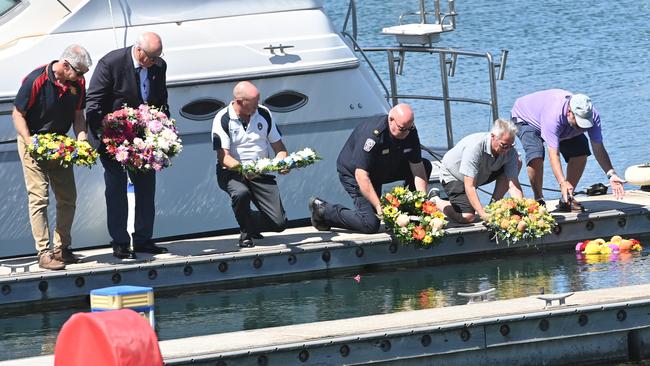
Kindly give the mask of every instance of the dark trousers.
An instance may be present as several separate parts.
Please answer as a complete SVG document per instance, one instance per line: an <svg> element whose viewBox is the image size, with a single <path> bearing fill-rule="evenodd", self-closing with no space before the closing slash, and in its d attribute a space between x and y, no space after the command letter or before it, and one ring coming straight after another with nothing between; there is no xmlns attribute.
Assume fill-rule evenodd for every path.
<svg viewBox="0 0 650 366"><path fill-rule="evenodd" d="M127 196L127 174L134 186L135 202L135 217L133 238L134 248L151 240L153 232L155 213L155 192L156 178L155 171L144 173L137 173L127 172L120 163L102 154L100 158L104 168L105 196L107 211L107 222L108 230L114 244L129 244L131 238L127 230L128 205Z"/></svg>
<svg viewBox="0 0 650 366"><path fill-rule="evenodd" d="M380 225L380 221L376 214L376 210L368 200L361 193L356 179L352 176L339 173L339 178L343 187L353 200L354 210L345 207L339 204L325 204L325 209L324 213L326 224L332 227L337 227L369 234L378 232ZM374 177L371 173L370 178L374 189L377 194L381 195L382 184L401 180L404 180L407 187L411 190L415 190L414 177L411 171L408 163L400 164L400 168L383 177ZM429 160L422 159L426 172L427 180L431 172L432 166Z"/></svg>
<svg viewBox="0 0 650 366"><path fill-rule="evenodd" d="M229 195L231 199L233 212L239 225L242 239L251 239L251 236L257 233L268 231L280 232L286 229L287 219L281 200L280 194L275 177L271 175L262 175L250 180L245 179L240 173L217 168L217 178L219 187ZM259 211L253 211L250 206L251 201Z"/></svg>

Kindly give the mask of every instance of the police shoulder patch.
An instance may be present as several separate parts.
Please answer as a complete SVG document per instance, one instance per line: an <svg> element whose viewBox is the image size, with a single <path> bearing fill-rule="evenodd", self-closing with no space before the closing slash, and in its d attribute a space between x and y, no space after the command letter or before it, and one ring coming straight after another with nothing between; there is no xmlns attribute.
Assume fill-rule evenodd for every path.
<svg viewBox="0 0 650 366"><path fill-rule="evenodd" d="M364 145L363 150L369 153L374 146L376 142L373 139L369 138L365 141Z"/></svg>

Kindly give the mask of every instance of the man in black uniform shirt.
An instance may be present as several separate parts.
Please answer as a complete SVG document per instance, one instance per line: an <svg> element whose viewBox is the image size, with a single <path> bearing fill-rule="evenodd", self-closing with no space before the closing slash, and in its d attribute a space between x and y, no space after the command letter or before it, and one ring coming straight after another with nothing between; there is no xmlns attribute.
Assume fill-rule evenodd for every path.
<svg viewBox="0 0 650 366"><path fill-rule="evenodd" d="M322 231L337 227L365 233L375 233L379 231L381 210L380 199L382 184L399 180L404 180L409 189L426 192L428 178L431 171L431 163L421 157L420 141L414 123L414 116L411 107L406 104L398 104L389 111L388 116L378 116L356 127L340 152L337 162L337 169L341 183L353 200L355 211L338 204L330 204L316 197L311 198L309 204L312 225L317 229Z"/></svg>

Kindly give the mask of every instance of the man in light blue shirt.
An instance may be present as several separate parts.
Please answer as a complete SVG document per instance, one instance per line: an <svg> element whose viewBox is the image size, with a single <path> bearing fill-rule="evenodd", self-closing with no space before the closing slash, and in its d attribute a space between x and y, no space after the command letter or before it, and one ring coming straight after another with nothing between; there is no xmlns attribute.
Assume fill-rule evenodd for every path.
<svg viewBox="0 0 650 366"><path fill-rule="evenodd" d="M490 132L477 133L466 136L444 155L440 169L440 177L443 187L449 198L449 202L436 198L436 203L447 216L458 222L465 223L473 221L476 214L482 219L486 219L486 214L478 196L477 187L495 181L495 186L492 196L493 200L501 199L508 190L511 196L519 198L523 197L518 177L521 164L519 157L514 147L514 142L517 130L513 122L497 118Z"/></svg>
<svg viewBox="0 0 650 366"><path fill-rule="evenodd" d="M587 157L591 154L584 131L588 133L596 160L609 178L615 197L621 199L624 194L623 181L614 171L608 154L603 144L600 116L587 95L576 94L560 89L550 89L526 95L517 99L512 109L511 115L518 128L518 135L525 150L528 173L535 199L543 203L542 187L543 181L544 143L548 146L550 165L562 191L562 199L559 208L563 211L570 211L572 200L579 209L579 204L572 199L574 189L582 175L586 165ZM563 172L559 156L561 152L567 164L566 177Z"/></svg>

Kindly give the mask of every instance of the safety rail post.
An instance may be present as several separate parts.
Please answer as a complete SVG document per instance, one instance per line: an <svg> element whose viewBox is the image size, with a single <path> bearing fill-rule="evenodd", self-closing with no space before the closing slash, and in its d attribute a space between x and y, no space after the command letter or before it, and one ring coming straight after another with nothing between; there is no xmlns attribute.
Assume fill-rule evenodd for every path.
<svg viewBox="0 0 650 366"><path fill-rule="evenodd" d="M496 84L496 79L494 67L494 62L491 53L487 52L485 55L488 61L488 68L490 87L491 98L492 116L492 122L499 118L498 107L497 95Z"/></svg>
<svg viewBox="0 0 650 366"><path fill-rule="evenodd" d="M393 52L392 50L387 50L389 71L390 87L390 96L391 102L393 106L397 105L399 102L397 96L397 86L396 79L395 62Z"/></svg>
<svg viewBox="0 0 650 366"><path fill-rule="evenodd" d="M454 146L451 115L451 110L449 98L448 81L447 71L446 64L446 53L442 49L439 53L440 63L440 67L441 71L440 73L442 88L442 98L444 109L447 140L448 149L450 149Z"/></svg>
<svg viewBox="0 0 650 366"><path fill-rule="evenodd" d="M346 33L348 22L348 21L351 17L352 20L352 37L355 41L356 44L357 34L357 21L356 4L355 0L350 0L349 3L347 12L342 29L341 33Z"/></svg>

